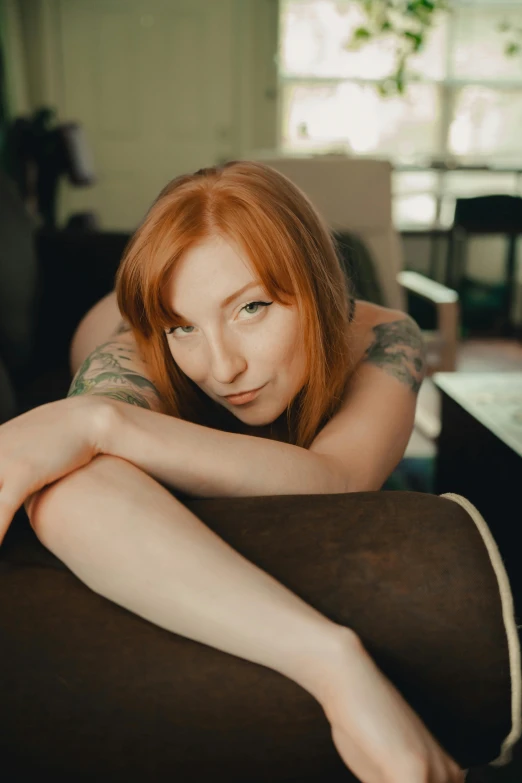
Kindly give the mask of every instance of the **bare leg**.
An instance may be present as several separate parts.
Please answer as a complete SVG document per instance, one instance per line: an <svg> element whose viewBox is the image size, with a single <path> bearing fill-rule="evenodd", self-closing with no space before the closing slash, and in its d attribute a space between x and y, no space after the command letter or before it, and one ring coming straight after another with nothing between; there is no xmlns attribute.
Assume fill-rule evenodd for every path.
<svg viewBox="0 0 522 783"><path fill-rule="evenodd" d="M464 779L456 764L447 756L391 683L384 677L350 630L334 624L228 545L156 481L126 460L103 455L40 492L31 510L31 523L42 543L70 568L90 589L165 629L273 669L295 681L319 701L332 726L332 737L342 758L363 783L389 783L428 780L432 783L461 783Z"/></svg>
<svg viewBox="0 0 522 783"><path fill-rule="evenodd" d="M333 623L232 548L205 525L173 495L141 470L125 460L103 455L43 490L32 509L31 523L42 543L61 560L93 591L166 629L273 669L292 679L317 697L322 673L330 660L334 664L349 631Z"/></svg>

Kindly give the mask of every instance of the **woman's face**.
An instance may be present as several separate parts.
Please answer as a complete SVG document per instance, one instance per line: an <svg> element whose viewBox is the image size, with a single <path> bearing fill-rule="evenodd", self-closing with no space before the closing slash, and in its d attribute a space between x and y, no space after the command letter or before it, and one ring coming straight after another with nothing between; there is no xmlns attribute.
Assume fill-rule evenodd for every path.
<svg viewBox="0 0 522 783"><path fill-rule="evenodd" d="M272 300L258 278L248 259L236 244L217 236L205 240L188 251L180 260L167 284L166 297L171 307L182 319L180 326L165 330L170 351L179 368L213 400L224 407L248 426L262 426L273 422L285 411L288 404L301 389L306 381L306 361L296 305L284 306ZM240 405L234 404L224 396L252 390L263 387L252 401ZM225 300L250 283L249 288L226 304ZM253 304L256 302L273 303L266 306Z"/></svg>

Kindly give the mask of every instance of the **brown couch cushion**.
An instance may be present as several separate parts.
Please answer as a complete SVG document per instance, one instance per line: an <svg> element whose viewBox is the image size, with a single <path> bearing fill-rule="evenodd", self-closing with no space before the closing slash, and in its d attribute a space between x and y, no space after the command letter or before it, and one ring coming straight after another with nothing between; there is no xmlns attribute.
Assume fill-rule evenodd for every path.
<svg viewBox="0 0 522 783"><path fill-rule="evenodd" d="M0 425L12 418L17 414L17 403L14 388L8 370L0 356Z"/></svg>
<svg viewBox="0 0 522 783"><path fill-rule="evenodd" d="M22 509L0 548L0 693L0 765L8 780L50 775L54 781L226 781L230 783L272 781L343 781L353 779L335 750L321 705L292 681L271 670L161 629L91 591L36 539ZM334 621L355 628L382 670L392 679L451 755L465 768L494 761L519 735L520 696L519 647L507 578L495 548L483 521L453 499L412 492L372 492L352 494L227 498L183 501L192 511L228 543Z"/></svg>

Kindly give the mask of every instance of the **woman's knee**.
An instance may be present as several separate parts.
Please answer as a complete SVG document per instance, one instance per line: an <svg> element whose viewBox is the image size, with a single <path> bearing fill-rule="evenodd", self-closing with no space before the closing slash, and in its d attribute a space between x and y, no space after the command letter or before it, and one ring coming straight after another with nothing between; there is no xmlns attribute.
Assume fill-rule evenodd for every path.
<svg viewBox="0 0 522 783"><path fill-rule="evenodd" d="M42 543L46 546L55 535L60 535L63 530L63 525L70 523L71 516L79 516L86 503L93 492L97 492L121 478L121 474L130 463L117 457L103 454L96 457L87 464L46 486L28 498L24 504L31 526Z"/></svg>

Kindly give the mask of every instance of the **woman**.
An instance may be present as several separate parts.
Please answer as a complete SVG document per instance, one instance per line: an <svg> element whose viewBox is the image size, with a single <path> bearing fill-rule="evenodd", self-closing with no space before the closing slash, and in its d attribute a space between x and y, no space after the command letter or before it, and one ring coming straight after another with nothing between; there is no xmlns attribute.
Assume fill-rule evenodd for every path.
<svg viewBox="0 0 522 783"><path fill-rule="evenodd" d="M379 671L352 630L333 623L227 545L183 505L176 493L199 497L311 494L333 494L379 488L402 456L413 426L416 395L424 373L421 339L415 323L403 313L353 301L327 229L305 196L284 177L259 163L237 162L174 179L162 192L130 242L118 270L115 292L98 303L81 322L70 349L74 377L68 398L28 412L0 428L3 518L1 536L22 501L39 539L94 591L164 628L273 669L294 680L318 700L331 724L334 743L347 766L365 783L405 782L455 783L464 777L391 683ZM41 449L33 455L35 435Z"/></svg>

